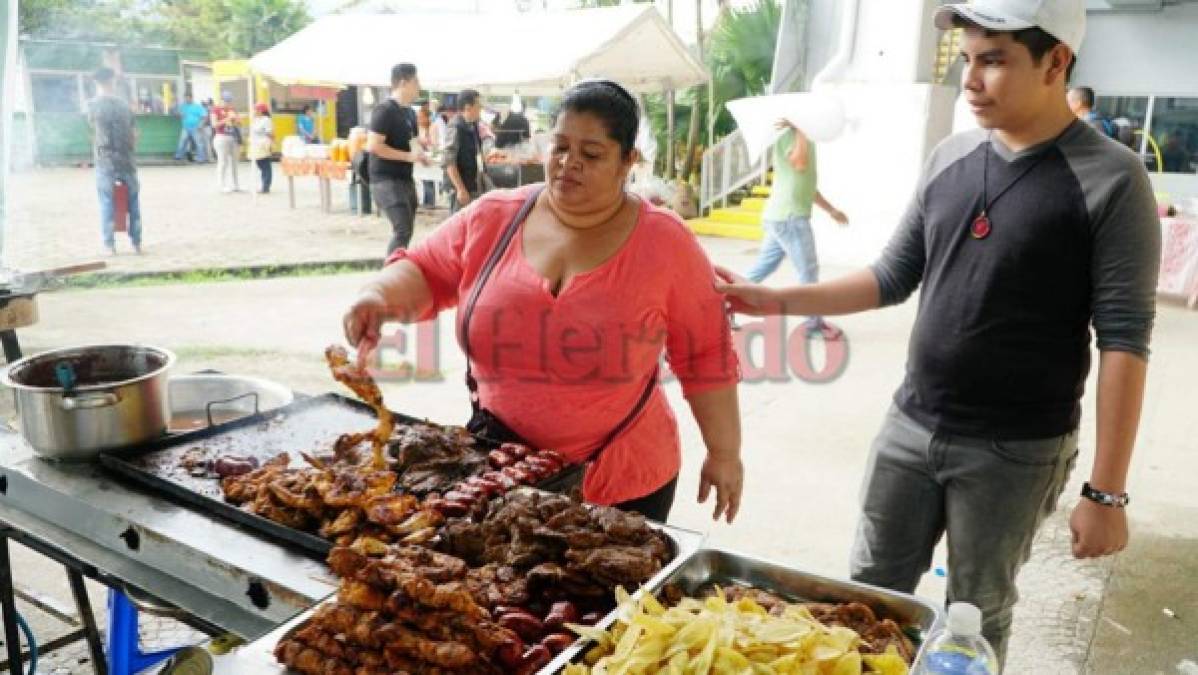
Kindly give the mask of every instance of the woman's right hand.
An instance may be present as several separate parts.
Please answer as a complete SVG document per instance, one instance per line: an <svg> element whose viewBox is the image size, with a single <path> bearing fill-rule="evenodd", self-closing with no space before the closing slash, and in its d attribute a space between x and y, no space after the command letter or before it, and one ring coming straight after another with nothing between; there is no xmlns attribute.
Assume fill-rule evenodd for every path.
<svg viewBox="0 0 1198 675"><path fill-rule="evenodd" d="M386 301L378 291L368 289L362 292L343 317L343 330L348 344L355 347L359 366L365 366L368 356L376 350L381 338L381 327L387 316Z"/></svg>

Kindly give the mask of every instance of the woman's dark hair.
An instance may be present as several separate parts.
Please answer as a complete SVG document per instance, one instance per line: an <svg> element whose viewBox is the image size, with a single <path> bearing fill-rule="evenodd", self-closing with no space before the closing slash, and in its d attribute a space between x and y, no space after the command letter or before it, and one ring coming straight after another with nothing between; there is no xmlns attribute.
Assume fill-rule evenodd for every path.
<svg viewBox="0 0 1198 675"><path fill-rule="evenodd" d="M576 83L564 93L559 111L555 117L562 112L585 113L591 114L599 118L607 129L609 137L620 145L623 154L626 158L634 148L639 124L639 107L634 97L622 86L612 80L602 79L588 79Z"/></svg>
<svg viewBox="0 0 1198 675"><path fill-rule="evenodd" d="M301 109L301 113L305 114L311 111L311 106L307 104L304 104Z"/></svg>
<svg viewBox="0 0 1198 675"><path fill-rule="evenodd" d="M1062 42L1039 27L1033 27L1021 30L1009 31L1014 42L1024 45L1029 51L1035 64L1039 66L1044 56ZM987 37L994 37L1004 32L987 29L959 15L953 15L953 26L957 28L982 30ZM1077 54L1073 54L1073 58L1067 68L1066 75L1066 81L1070 80L1077 61Z"/></svg>

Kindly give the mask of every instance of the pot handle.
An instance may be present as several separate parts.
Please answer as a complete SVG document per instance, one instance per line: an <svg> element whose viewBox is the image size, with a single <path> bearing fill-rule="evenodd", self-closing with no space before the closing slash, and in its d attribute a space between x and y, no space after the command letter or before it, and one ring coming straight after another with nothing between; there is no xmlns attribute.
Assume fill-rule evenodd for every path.
<svg viewBox="0 0 1198 675"><path fill-rule="evenodd" d="M252 391L231 397L226 399L210 401L205 406L207 418L208 426L215 426L212 411L213 406L231 403L243 398L252 397L254 406L254 414L256 415L260 413L258 392Z"/></svg>
<svg viewBox="0 0 1198 675"><path fill-rule="evenodd" d="M120 402L120 398L115 392L105 392L97 394L66 397L62 398L60 405L63 410L72 410L91 409L112 406Z"/></svg>

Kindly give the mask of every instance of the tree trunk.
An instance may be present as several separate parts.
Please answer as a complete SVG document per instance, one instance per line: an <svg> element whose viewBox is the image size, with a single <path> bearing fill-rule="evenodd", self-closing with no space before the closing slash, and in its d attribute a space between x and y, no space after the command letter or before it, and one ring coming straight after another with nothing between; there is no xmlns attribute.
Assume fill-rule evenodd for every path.
<svg viewBox="0 0 1198 675"><path fill-rule="evenodd" d="M672 181L675 177L677 172L675 129L675 90L671 85L665 93L666 117L666 142L664 166L663 174L666 180ZM673 0L667 0L667 19L672 32L674 29Z"/></svg>
<svg viewBox="0 0 1198 675"><path fill-rule="evenodd" d="M666 141L664 167L663 174L666 180L674 180L677 171L676 158L675 125L675 91L671 88L665 92L666 118Z"/></svg>
<svg viewBox="0 0 1198 675"><path fill-rule="evenodd" d="M694 157L699 137L701 110L699 104L698 90L705 85L700 85L696 92L695 101L691 109L687 138L686 153L683 159L683 165L681 177L684 181L690 181L695 165ZM695 0L696 16L696 43L700 62L704 62L702 11L702 0Z"/></svg>

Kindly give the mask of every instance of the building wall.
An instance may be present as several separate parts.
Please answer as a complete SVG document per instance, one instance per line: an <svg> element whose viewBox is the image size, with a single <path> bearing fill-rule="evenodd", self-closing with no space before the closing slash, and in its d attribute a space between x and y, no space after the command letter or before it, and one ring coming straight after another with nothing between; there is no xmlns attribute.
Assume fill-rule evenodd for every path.
<svg viewBox="0 0 1198 675"><path fill-rule="evenodd" d="M1115 97L1155 97L1158 113L1166 97L1198 98L1198 75L1194 69L1198 64L1198 2L1164 6L1160 11L1142 12L1089 11L1086 41L1080 53L1074 79L1075 84L1093 87L1101 99ZM1191 171L1180 173L1159 173L1152 171L1150 176L1158 194L1174 203L1191 198L1198 198L1198 175ZM1155 118L1150 130L1155 140L1163 145L1170 126ZM1190 151L1194 152L1193 117L1190 113ZM1156 166L1146 146L1144 154L1150 169Z"/></svg>
<svg viewBox="0 0 1198 675"><path fill-rule="evenodd" d="M1092 11L1088 14L1087 33L1074 75L1075 82L1093 87L1100 95L1131 95L1198 96L1198 3L1165 6L1160 12L1134 12Z"/></svg>
<svg viewBox="0 0 1198 675"><path fill-rule="evenodd" d="M102 64L111 67L123 76L117 92L136 100L143 92L148 100L158 100L154 113L136 113L136 125L140 133L136 156L143 158L173 156L179 133L180 119L169 112L177 104L182 78L180 50L129 46L119 47L95 43L45 40L21 40L18 78L25 94L18 103L20 113L13 121L15 151L11 166L23 167L34 161L45 164L89 162L93 152L90 132L86 117L87 100L91 95L91 72ZM39 103L38 90L43 94Z"/></svg>
<svg viewBox="0 0 1198 675"><path fill-rule="evenodd" d="M910 200L926 156L951 131L954 89L930 83L939 33L931 24L931 15L939 2L930 0L811 0L807 58L812 79L836 57L847 3L859 2L850 63L818 89L841 98L849 122L843 136L820 146L819 191L850 217L851 226L840 229L817 209L815 223L821 262L838 267L872 263L887 243Z"/></svg>

